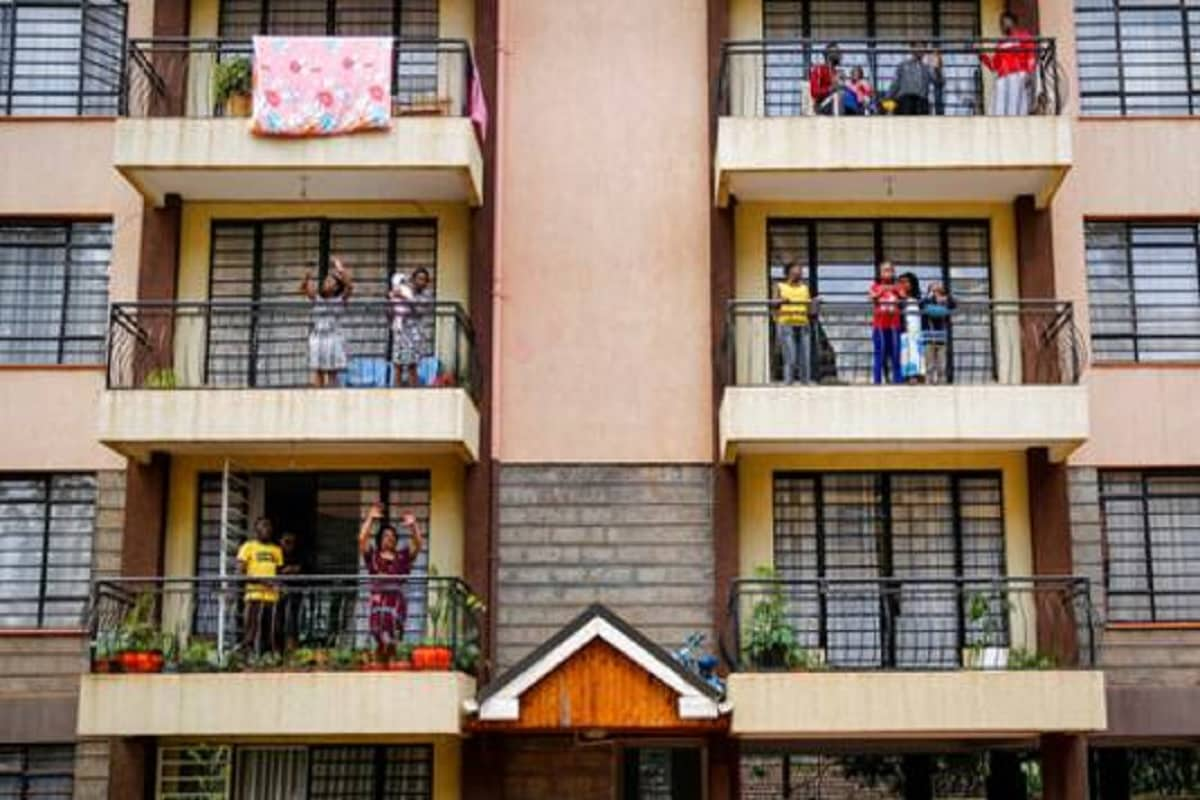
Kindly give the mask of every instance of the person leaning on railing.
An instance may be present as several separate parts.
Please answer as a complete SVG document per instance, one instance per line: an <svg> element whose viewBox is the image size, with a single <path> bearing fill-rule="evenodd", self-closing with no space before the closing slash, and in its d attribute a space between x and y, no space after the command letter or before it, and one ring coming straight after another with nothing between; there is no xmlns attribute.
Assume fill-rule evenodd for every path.
<svg viewBox="0 0 1200 800"><path fill-rule="evenodd" d="M776 284L772 304L776 309L777 334L782 354L784 382L790 384L796 381L805 384L812 383L812 343L810 317L814 302L805 278L803 266L795 262L788 262L786 279Z"/></svg>
<svg viewBox="0 0 1200 800"><path fill-rule="evenodd" d="M814 64L809 71L809 90L813 109L818 113L834 115L839 113L838 103L841 99L838 95L842 81L840 69L841 58L840 49L836 43L830 43L824 50L824 64Z"/></svg>
<svg viewBox="0 0 1200 800"><path fill-rule="evenodd" d="M257 654L264 645L273 650L276 639L275 625L279 591L273 580L284 562L283 550L273 542L273 526L269 519L261 516L254 524L255 539L247 541L241 545L236 555L239 572L249 578L263 579L261 581L247 582L245 586L244 621L242 646L245 651Z"/></svg>
<svg viewBox="0 0 1200 800"><path fill-rule="evenodd" d="M982 64L997 75L992 105L992 114L999 116L1021 116L1030 114L1030 103L1036 66L1036 42L1030 32L1017 26L1016 16L1006 10L1001 16L1000 25L1003 37L995 47L995 53L981 52L979 57Z"/></svg>

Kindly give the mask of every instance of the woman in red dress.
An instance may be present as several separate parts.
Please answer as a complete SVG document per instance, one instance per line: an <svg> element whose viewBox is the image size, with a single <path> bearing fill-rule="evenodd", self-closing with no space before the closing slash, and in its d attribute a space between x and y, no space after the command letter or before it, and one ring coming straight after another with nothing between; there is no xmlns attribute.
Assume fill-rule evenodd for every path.
<svg viewBox="0 0 1200 800"><path fill-rule="evenodd" d="M408 546L400 549L397 529L389 523L380 528L378 548L372 541L372 533L376 522L383 519L384 509L382 503L374 503L364 520L358 536L359 551L368 574L374 578L369 585L369 603L368 618L370 632L376 643L377 657L380 661L388 661L394 655L396 642L403 637L406 617L405 586L404 578L409 574L423 546L423 534L413 512L405 511L401 517L401 525L411 533Z"/></svg>

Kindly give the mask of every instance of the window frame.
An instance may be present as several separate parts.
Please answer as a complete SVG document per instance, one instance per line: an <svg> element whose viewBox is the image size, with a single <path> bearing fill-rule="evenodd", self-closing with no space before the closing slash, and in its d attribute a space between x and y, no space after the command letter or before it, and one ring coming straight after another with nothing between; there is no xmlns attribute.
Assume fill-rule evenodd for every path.
<svg viewBox="0 0 1200 800"><path fill-rule="evenodd" d="M90 584L94 571L95 545L99 498L99 483L95 472L56 472L40 473L0 472L0 487L10 481L24 481L41 483L44 498L40 503L41 514L40 561L38 565L36 621L31 625L8 625L0 605L0 631L38 630L42 631L65 630L74 631L83 629L82 619L72 626L46 624L46 606L49 599L47 592L52 555L54 510L53 494L55 481L59 479L77 479L91 477L94 495L91 504L91 526L86 557L88 576L84 582L87 588L80 597L58 598L58 602L77 601L85 607L90 595ZM8 501L0 494L0 505L8 505ZM15 504L30 504L35 501L19 501ZM79 505L73 502L67 505Z"/></svg>
<svg viewBox="0 0 1200 800"><path fill-rule="evenodd" d="M391 0L391 30L387 34L400 39L420 39L437 38L436 31L440 22L440 0L431 0L435 14L434 36L403 37L404 7L412 0ZM256 29L258 35L274 35L270 28L270 10L271 0L241 0L251 11L257 5L258 17ZM323 34L308 34L333 36L338 35L338 0L322 0L325 5L325 29ZM230 4L239 0L220 0L218 7L218 29L222 38L229 35L223 27L229 19ZM385 35L382 31L376 35Z"/></svg>
<svg viewBox="0 0 1200 800"><path fill-rule="evenodd" d="M6 751L18 756L20 763L19 771L15 773L0 773L0 778L15 778L19 785L17 795L4 795L13 800L35 800L48 797L40 790L36 791L30 784L39 779L65 779L70 781L71 789L66 793L52 795L65 799L71 797L75 787L75 745L71 743L38 743L34 744L8 744L0 745L0 752ZM38 753L66 756L59 762L64 765L63 769L35 771L31 766L33 761L32 756Z"/></svg>
<svg viewBox="0 0 1200 800"><path fill-rule="evenodd" d="M1150 522L1150 501L1155 497L1149 490L1149 479L1179 477L1200 480L1200 468L1163 468L1141 469L1106 468L1098 471L1097 482L1098 502L1100 514L1102 563L1105 597L1105 621L1107 625L1121 627L1194 627L1200 623L1200 594L1195 602L1194 610L1188 610L1191 616L1183 618L1160 619L1157 598L1179 594L1166 591L1156 592L1154 552ZM1139 517L1142 534L1141 553L1146 590L1112 590L1112 546L1110 541L1109 518L1106 502L1136 502L1140 506ZM1122 611L1121 617L1114 620L1113 595L1120 597L1146 598L1149 619L1128 617L1129 611ZM1106 493L1105 478L1122 474L1137 475L1138 494ZM1194 497L1200 498L1200 489ZM1193 495L1170 495L1188 497Z"/></svg>
<svg viewBox="0 0 1200 800"><path fill-rule="evenodd" d="M1133 245L1133 233L1138 229L1191 228L1193 252L1194 276L1197 283L1196 311L1198 324L1200 324L1200 219L1186 218L1127 219L1122 218L1088 217L1083 220L1085 281L1088 294L1089 340L1092 364L1101 365L1136 365L1149 367L1200 363L1200 346L1190 355L1173 358L1144 358L1142 351L1146 343L1156 340L1169 342L1174 336L1161 334L1140 334L1139 329L1139 306L1136 286L1135 249L1152 249L1156 245ZM1097 302L1093 292L1092 282L1110 276L1093 276L1092 246L1090 240L1092 227L1120 227L1123 269L1121 276L1128 286L1128 299L1122 304ZM1130 333L1096 333L1095 312L1099 309L1119 308L1127 310ZM1106 356L1098 345L1103 342L1127 342L1131 356L1113 355Z"/></svg>

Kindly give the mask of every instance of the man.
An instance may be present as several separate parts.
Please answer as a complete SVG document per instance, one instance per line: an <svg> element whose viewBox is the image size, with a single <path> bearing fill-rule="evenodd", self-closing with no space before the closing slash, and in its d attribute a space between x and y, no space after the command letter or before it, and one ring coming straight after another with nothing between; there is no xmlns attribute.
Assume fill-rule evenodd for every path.
<svg viewBox="0 0 1200 800"><path fill-rule="evenodd" d="M842 80L839 69L841 61L840 49L836 43L831 43L826 48L824 54L824 64L814 65L809 71L809 86L813 109L822 114L838 114L837 104L840 99L837 94Z"/></svg>
<svg viewBox="0 0 1200 800"><path fill-rule="evenodd" d="M259 653L260 643L273 643L275 639L275 611L280 593L273 581L284 561L282 549L273 542L273 526L269 519L261 517L256 520L254 527L255 539L243 543L237 553L239 572L249 578L264 579L260 582L254 581L245 583L245 609L242 647L249 652Z"/></svg>
<svg viewBox="0 0 1200 800"><path fill-rule="evenodd" d="M1030 32L1017 27L1016 17L1006 10L1001 16L1000 24L1002 37L993 54L980 52L980 62L993 72L997 75L991 113L998 116L1019 116L1029 114L1030 100L1036 63L1036 43Z"/></svg>
<svg viewBox="0 0 1200 800"><path fill-rule="evenodd" d="M288 652L299 647L300 621L304 596L304 589L297 581L289 581L281 587L281 596L277 606L276 623L277 632L282 640L283 649ZM282 564L279 570L279 575L293 577L302 575L305 571L297 535L292 532L284 532L280 537L279 543L282 554ZM277 639L276 646L281 644Z"/></svg>
<svg viewBox="0 0 1200 800"><path fill-rule="evenodd" d="M888 92L888 97L897 103L896 114L901 115L927 115L931 112L929 99L932 88L944 86L944 81L940 53L933 51L929 61L925 61L925 48L922 43L914 42L911 46L910 58L901 63L897 66L895 78Z"/></svg>

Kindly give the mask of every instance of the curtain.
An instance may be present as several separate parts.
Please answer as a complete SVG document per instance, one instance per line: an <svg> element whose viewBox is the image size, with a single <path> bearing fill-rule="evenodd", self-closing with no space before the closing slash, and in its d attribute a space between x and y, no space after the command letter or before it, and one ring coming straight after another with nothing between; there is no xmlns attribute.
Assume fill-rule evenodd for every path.
<svg viewBox="0 0 1200 800"><path fill-rule="evenodd" d="M307 749L302 747L284 748L273 748L244 747L237 750L237 767L235 783L234 800L307 800L308 787L307 783L308 755Z"/></svg>

